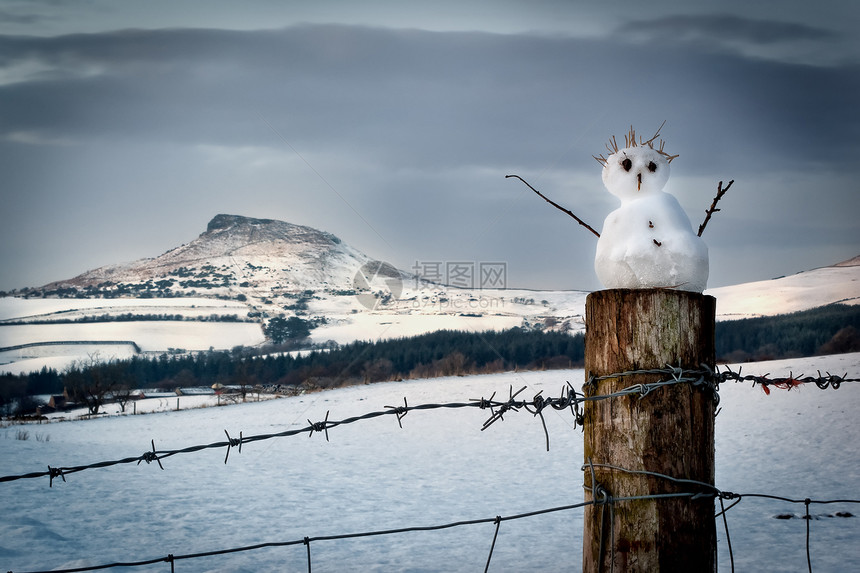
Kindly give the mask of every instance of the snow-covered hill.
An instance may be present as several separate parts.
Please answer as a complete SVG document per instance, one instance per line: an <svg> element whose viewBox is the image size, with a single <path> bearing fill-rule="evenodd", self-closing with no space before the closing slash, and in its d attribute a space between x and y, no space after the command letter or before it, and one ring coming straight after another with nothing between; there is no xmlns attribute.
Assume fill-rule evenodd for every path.
<svg viewBox="0 0 860 573"><path fill-rule="evenodd" d="M310 336L314 343L372 340L409 336L440 329L475 331L521 327L577 331L584 327L585 291L542 291L496 288L462 288L430 282L376 260L326 232L285 222L218 214L197 239L154 258L98 268L17 296L0 298L0 372L26 372L47 366L60 369L73 360L87 356L100 347L81 342L109 343L99 352L103 358L124 357L130 348L116 346L116 341L133 341L142 352L225 349L240 345L253 346L264 342L263 325L274 316L298 316L319 323ZM792 312L837 302L860 303L860 257L849 261L787 277L705 291L717 298L718 320ZM132 321L104 322L104 317L114 320L121 315L135 315ZM164 320L165 316L182 317L182 322Z"/></svg>
<svg viewBox="0 0 860 573"><path fill-rule="evenodd" d="M847 261L781 278L712 289L705 292L717 298L717 312L718 320L732 319L790 313L835 303L852 304L860 304L860 256Z"/></svg>
<svg viewBox="0 0 860 573"><path fill-rule="evenodd" d="M70 289L98 295L122 294L132 292L157 296L184 295L199 291L214 296L234 296L240 293L262 293L267 297L306 290L351 289L357 269L372 261L368 256L345 244L334 235L311 228L280 221L219 214L210 221L205 232L189 243L173 249L155 258L143 259L132 263L110 265L86 272L74 278L49 284L38 290L47 292Z"/></svg>

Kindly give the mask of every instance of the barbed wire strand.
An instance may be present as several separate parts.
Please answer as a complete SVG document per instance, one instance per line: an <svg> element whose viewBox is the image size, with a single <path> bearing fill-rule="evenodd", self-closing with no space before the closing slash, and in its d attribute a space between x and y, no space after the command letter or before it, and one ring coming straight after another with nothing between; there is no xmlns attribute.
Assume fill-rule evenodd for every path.
<svg viewBox="0 0 860 573"><path fill-rule="evenodd" d="M525 386L515 393L511 385L508 401L493 400L495 393L488 399L473 399L468 402L434 403L409 406L404 397L404 406L392 407L339 420L329 420L329 411L322 422L308 421L307 427L245 437L240 431L240 438L232 438L225 429L228 440L174 450L157 451L153 440L151 449L142 455L69 467L48 466L48 470L17 475L0 476L0 483L49 476L49 487L52 487L54 478L59 477L65 481L65 476L86 470L133 463L156 462L163 471L162 460L176 455L191 453L214 448L226 448L225 464L232 447L238 447L240 452L243 444L307 433L310 438L316 432L324 434L329 442L329 429L387 415L395 415L400 427L404 416L414 410L458 409L467 408L491 409L491 417L484 422L481 431L485 430L499 420L504 420L504 414L524 409L541 419L546 438L546 446L549 451L549 434L542 412L548 406L556 410L571 408L575 421L574 427L583 423L579 406L583 403L639 394L640 400L658 388L686 383L713 391L715 402L719 402L718 385L729 380L738 382L749 381L766 387L771 385L789 390L801 384L813 383L821 389L831 388L838 389L843 382L859 382L860 378L849 378L828 373L824 376L813 377L793 376L771 379L766 376L742 375L740 369L736 372L727 369L723 372L704 366L699 370L688 370L669 365L665 368L634 370L596 377L590 375L585 386L592 386L602 380L646 374L670 376L665 380L644 384L638 384L607 394L589 396L576 391L569 382L563 394L557 398L543 397L539 391L531 400L516 400L517 396L525 390Z"/></svg>
<svg viewBox="0 0 860 573"><path fill-rule="evenodd" d="M491 523L496 524L495 532L487 564L487 568L492 557L499 525L503 521L512 521L552 513L582 508L591 505L613 505L622 502L679 498L688 498L692 500L702 497L702 492L682 492L621 497L612 497L605 491L601 499L537 510L511 515L458 521L442 524L426 526L417 526L331 535L307 536L295 540L267 542L244 546L186 554L169 554L163 557L134 561L127 561L73 568L32 571L28 573L76 573L120 567L135 567L167 562L196 559L269 548L306 545L308 558L309 572L311 571L310 542L345 540L407 533L436 531L459 527ZM720 498L762 497L807 505L805 520L812 520L807 507L812 503L853 503L860 504L860 500L847 499L839 500L800 500L763 494L735 494L731 492L721 492L715 488L716 492L707 495ZM660 477L665 477L661 474L616 468L632 473L648 473ZM696 482L694 480L682 480L665 476L675 482L684 481ZM610 534L611 539L610 546L614 546L614 533L611 529ZM807 538L807 553L809 557L809 537L808 533ZM811 558L808 557L809 566L811 571ZM725 516L725 510L717 514Z"/></svg>
<svg viewBox="0 0 860 573"><path fill-rule="evenodd" d="M394 529L376 530L353 533L313 536L295 540L268 542L245 546L179 555L171 554L167 556L137 561L116 562L105 564L64 569L56 569L33 571L27 573L76 573L120 567L133 567L149 565L162 562L171 562L209 557L276 547L303 545L308 546L308 560L310 564L310 542L333 541L408 533L437 531L459 527L516 520L580 508L593 504L595 502L582 502L576 504L572 504L542 509L511 515L457 521L443 524L426 526L414 526ZM676 497L689 497L693 494L682 492L670 494L660 494L652 496L637 496L614 498L614 502L634 501L646 499L656 499Z"/></svg>
<svg viewBox="0 0 860 573"><path fill-rule="evenodd" d="M613 497L604 489L601 495L601 499L537 510L506 516L456 521L439 525L419 526L341 534L315 536L286 541L265 542L252 545L180 555L170 554L164 557L135 561L116 562L112 563L66 569L56 569L28 572L33 573L76 573L120 567L133 567L149 565L161 562L171 562L216 556L268 548L293 546L303 544L307 546L309 572L311 571L310 542L331 541L417 532L436 531L458 527L490 523L497 525L487 564L488 568L494 548L500 522L522 519L552 513L582 508L591 505L601 505L613 507L617 503L622 502L679 498L688 498L692 501L703 496L702 492L682 492L621 497ZM775 499L788 502L806 504L807 508L805 519L810 522L811 518L807 506L812 503L853 503L860 504L860 500L847 499L837 500L812 500L808 498L800 500L764 494L737 494L730 492L723 492L710 485L714 492L705 495L727 499L747 497L757 497ZM610 466L614 469L636 474L646 474L668 479L677 483L705 483L692 480L675 478L654 472L639 471ZM610 528L610 546L614 546L614 529ZM809 557L809 532L807 538L807 553ZM606 464L593 464L597 468ZM807 557L809 562L811 567L811 558ZM725 510L719 514L725 515Z"/></svg>

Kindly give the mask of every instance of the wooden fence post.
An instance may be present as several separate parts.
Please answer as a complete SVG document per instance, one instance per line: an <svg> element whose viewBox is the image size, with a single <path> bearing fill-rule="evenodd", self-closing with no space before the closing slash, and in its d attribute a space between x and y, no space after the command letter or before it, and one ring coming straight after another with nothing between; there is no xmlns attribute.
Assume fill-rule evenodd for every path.
<svg viewBox="0 0 860 573"><path fill-rule="evenodd" d="M638 394L589 402L584 404L585 501L592 501L592 485L600 484L606 493L595 497L598 503L606 495L614 498L708 490L700 485L680 484L653 476L623 472L606 465L714 483L714 392L684 383L658 388L641 398ZM665 289L615 289L592 292L586 299L585 374L597 377L634 370L679 366L686 369L700 369L701 363L714 367L715 298L697 293ZM586 506L584 520L583 571L652 572L685 571L708 572L716 570L716 534L713 496L694 499L688 497L613 502ZM666 374L640 374L597 381L584 387L585 396L604 395L638 384L658 382L667 378Z"/></svg>

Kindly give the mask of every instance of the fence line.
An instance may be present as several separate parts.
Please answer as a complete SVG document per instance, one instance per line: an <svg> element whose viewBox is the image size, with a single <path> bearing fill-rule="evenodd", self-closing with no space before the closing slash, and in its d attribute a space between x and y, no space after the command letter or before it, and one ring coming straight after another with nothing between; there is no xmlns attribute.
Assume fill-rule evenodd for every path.
<svg viewBox="0 0 860 573"><path fill-rule="evenodd" d="M540 391L530 400L516 399L527 387L523 387L515 393L510 386L508 401L494 400L496 392L488 398L472 399L468 402L434 403L410 406L404 397L404 406L385 406L384 410L375 411L339 420L329 420L330 410L322 421L313 422L308 418L308 426L276 433L245 436L240 432L239 438L231 437L225 429L227 440L173 450L157 450L152 439L151 449L137 456L67 467L55 467L48 465L48 470L16 475L0 476L0 483L49 476L49 488L58 477L65 481L65 476L87 470L124 464L156 462L163 471L162 460L176 455L226 447L225 464L233 447L238 447L240 453L243 444L307 433L310 438L315 433L322 433L329 440L329 429L387 415L394 415L401 429L403 418L411 411L426 410L476 408L491 410L491 416L483 423L482 432L509 413L524 410L541 419L546 438L546 449L550 449L550 439L543 415L544 409L564 410L569 408L574 418L574 428L582 423L581 405L586 402L636 395L641 399L658 388L680 384L688 384L712 391L715 401L719 403L719 383L750 381L761 386L769 394L769 385L789 390L802 384L813 383L820 389L832 388L837 390L843 382L860 382L860 378L849 378L828 373L824 376L813 377L793 376L772 379L765 376L742 375L729 369L721 372L703 365L701 369L693 370L669 365L665 368L627 371L598 377L589 376L585 385L591 385L600 380L646 374L662 374L670 377L654 383L637 384L609 394L589 396L575 390L569 381L558 398L544 397Z"/></svg>
<svg viewBox="0 0 860 573"><path fill-rule="evenodd" d="M829 500L795 499L775 495L752 493L740 494L721 490L708 483L640 470L633 470L605 464L587 463L582 469L601 467L630 473L645 474L679 483L696 484L712 490L708 493L693 491L623 497L613 497L606 492L590 501L542 509L506 516L457 521L443 524L317 536L307 536L300 539L259 543L251 545L178 555L174 554L143 560L117 562L73 568L32 571L26 573L76 573L122 567L136 567L169 562L173 573L177 561L196 559L269 548L303 545L307 546L308 572L312 573L312 565L310 544L314 542L343 540L417 532L437 531L460 527L492 523L496 525L484 573L489 570L501 522L510 521L581 508L590 505L604 505L612 509L616 503L645 500L686 499L692 501L705 498L720 499L721 511L714 518L722 517L726 533L731 564L731 571L734 572L734 561L726 513L745 497L764 498L805 505L806 535L806 548L808 567L812 571L810 548L810 523L812 519L808 509L811 504L831 504L835 503L860 504L860 500L850 499ZM596 482L585 488L598 490L602 489ZM723 504L723 500L735 500L727 509Z"/></svg>
<svg viewBox="0 0 860 573"><path fill-rule="evenodd" d="M527 387L514 392L511 385L508 400L495 400L495 393L488 398L473 399L468 402L408 405L405 397L403 406L387 406L382 410L339 420L329 420L329 414L320 422L309 422L307 427L269 434L232 438L226 430L227 441L192 446L177 450L157 451L152 440L150 450L139 456L68 467L48 467L48 471L0 477L0 483L48 476L50 488L55 478L90 469L130 463L155 462L164 470L161 461L174 455L227 447L224 464L227 464L231 448L258 441L304 434L322 433L329 440L328 430L338 426L393 414L401 428L403 419L409 411L472 408L489 409L492 415L483 423L482 432L509 413L524 410L541 419L549 448L549 437L542 411L548 407L557 410L570 409L574 417L574 428L582 423L581 403L637 394L641 400L654 390L670 385L687 384L713 392L715 400L719 401L718 384L729 381L739 382L752 381L769 393L769 385L789 390L802 384L813 383L820 389L838 389L843 382L860 382L860 378L832 375L809 377L789 375L783 378L744 375L727 369L722 372L704 366L696 371L668 365L666 368L630 371L599 377L588 376L587 386L598 380L645 374L661 374L670 377L659 382L634 385L610 394L589 397L575 390L569 382L559 398L543 397L539 391L531 400L516 399ZM726 514L745 497L766 498L805 505L807 562L811 573L809 504L860 503L853 499L825 500L800 500L765 494L725 492L708 483L651 472L589 461L581 470L591 469L592 485L582 484L593 492L593 501L544 509L513 515L462 521L443 524L310 537L294 540L260 543L254 545L181 555L172 554L154 559L113 563L53 571L72 573L122 567L136 567L163 562L170 563L173 572L177 561L283 546L306 545L308 570L312 572L310 543L424 531L435 531L457 527L491 523L496 525L485 570L489 568L501 522L579 508L589 505L603 505L614 511L615 503L649 499L686 498L691 501L705 498L720 499L721 511L715 514L715 519L722 517L726 533L732 572L734 561ZM700 491L693 491L625 497L613 497L596 481L594 471L597 467L617 471L647 475L680 484L697 486ZM724 500L734 501L727 508Z"/></svg>

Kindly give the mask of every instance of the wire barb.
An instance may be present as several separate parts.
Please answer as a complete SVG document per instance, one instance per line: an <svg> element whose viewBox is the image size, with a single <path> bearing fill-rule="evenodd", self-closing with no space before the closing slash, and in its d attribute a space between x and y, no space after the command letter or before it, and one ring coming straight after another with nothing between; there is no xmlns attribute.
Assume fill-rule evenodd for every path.
<svg viewBox="0 0 860 573"><path fill-rule="evenodd" d="M61 477L64 483L66 482L63 470L59 468L52 468L49 464L48 468L49 476L49 487L52 487L53 481L56 477Z"/></svg>
<svg viewBox="0 0 860 573"><path fill-rule="evenodd" d="M142 460L149 464L154 461L158 463L159 467L164 470L163 466L158 455L157 454L154 443L154 438L151 443L152 448L151 451L144 452L144 453L138 460L137 464L138 466Z"/></svg>
<svg viewBox="0 0 860 573"><path fill-rule="evenodd" d="M491 410L491 414L494 414L494 404L493 399L495 396L496 392L493 392L489 399L479 398L481 399L470 399L470 402L477 402L477 405L481 410L489 408Z"/></svg>
<svg viewBox="0 0 860 573"><path fill-rule="evenodd" d="M398 424L401 430L403 427L401 421L405 417L409 410L409 409L406 397L404 397L404 407L396 406L385 406L385 408L392 409L397 418Z"/></svg>
<svg viewBox="0 0 860 573"><path fill-rule="evenodd" d="M315 431L318 432L324 432L327 442L329 441L328 426L329 428L328 420L330 411L327 411L324 421L315 423L312 423L308 418L308 423L310 427L309 437L311 437Z"/></svg>
<svg viewBox="0 0 860 573"><path fill-rule="evenodd" d="M514 394L511 385L510 390L510 397L508 401L504 403L498 404L499 408L483 425L481 431L486 429L498 420L504 421L503 415L509 410L518 411L518 409L525 404L516 402L515 402L514 398L526 389L527 385L523 387Z"/></svg>
<svg viewBox="0 0 860 573"><path fill-rule="evenodd" d="M227 462L231 448L238 446L238 452L241 453L243 438L242 432L240 430L240 436L238 439L232 438L230 436L225 428L225 433L227 437L227 451L225 457L224 464L227 464Z"/></svg>
<svg viewBox="0 0 860 573"><path fill-rule="evenodd" d="M546 451L550 451L550 439L545 420L542 412L545 407L553 403L553 398L543 398L541 395L543 391L541 389L534 397L531 403L524 403L523 406L527 411L531 412L535 416L539 416L541 420L546 439Z"/></svg>

